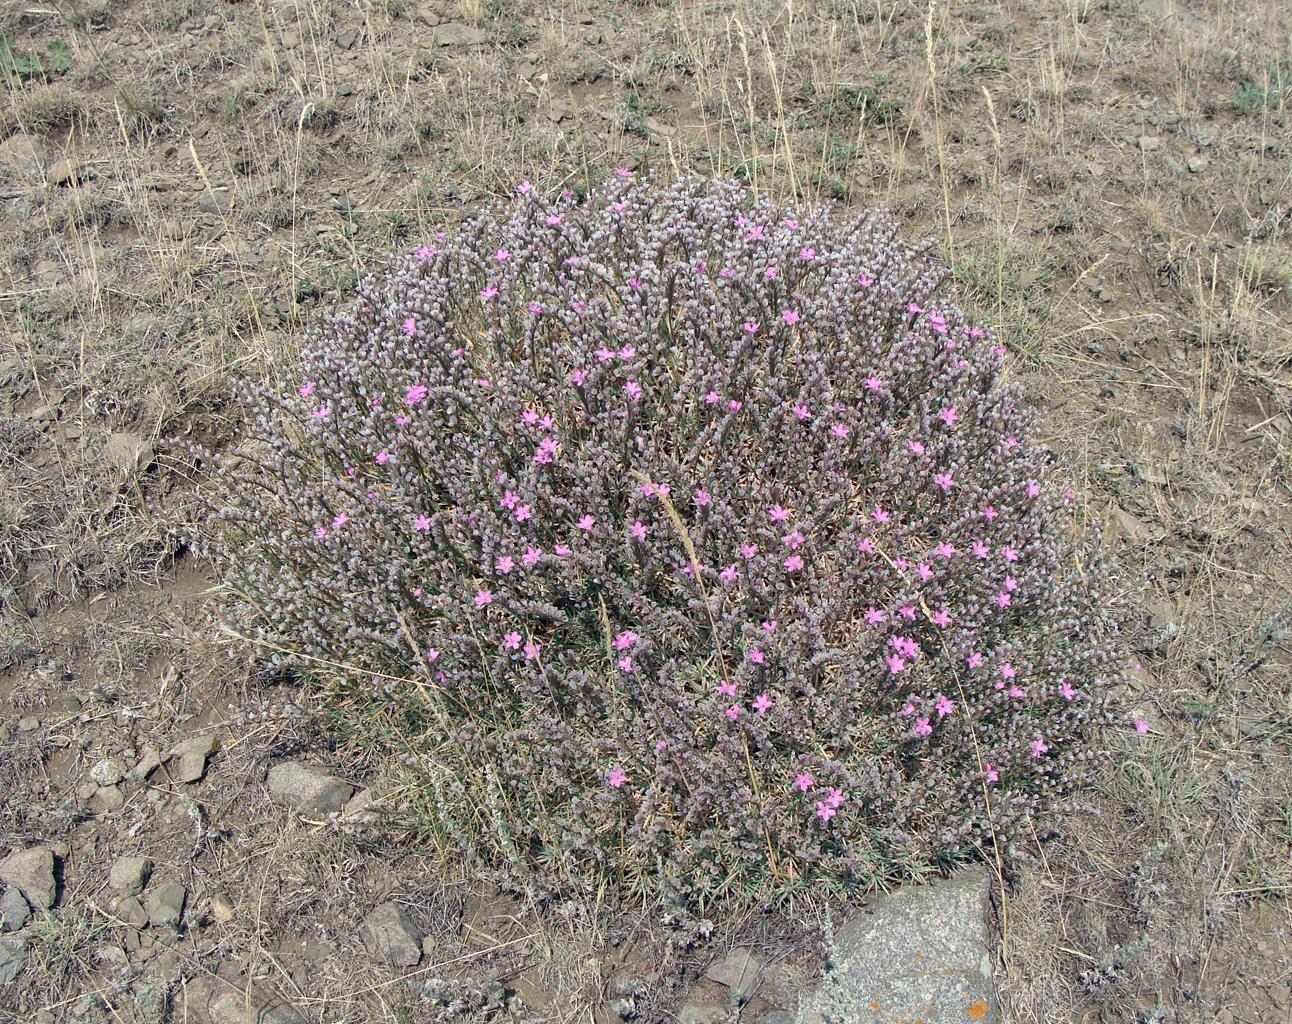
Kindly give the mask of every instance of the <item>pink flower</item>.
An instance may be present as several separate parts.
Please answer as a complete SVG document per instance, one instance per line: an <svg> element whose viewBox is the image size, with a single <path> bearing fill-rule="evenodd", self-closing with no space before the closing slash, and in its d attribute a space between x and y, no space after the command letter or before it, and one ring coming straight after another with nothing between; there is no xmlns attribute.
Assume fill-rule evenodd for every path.
<svg viewBox="0 0 1292 1024"><path fill-rule="evenodd" d="M746 333L752 335L757 333L760 329L760 323L753 321L747 321L742 324L742 330Z"/></svg>
<svg viewBox="0 0 1292 1024"><path fill-rule="evenodd" d="M389 453L385 451L381 451L375 456L375 460L378 464L385 465L390 461L390 457Z"/></svg>
<svg viewBox="0 0 1292 1024"><path fill-rule="evenodd" d="M301 385L297 392L303 397L309 397L314 393L315 387L315 381L307 381Z"/></svg>
<svg viewBox="0 0 1292 1024"><path fill-rule="evenodd" d="M866 622L871 625L877 625L885 622L886 616L884 612L873 607L869 607L865 614Z"/></svg>
<svg viewBox="0 0 1292 1024"><path fill-rule="evenodd" d="M953 425L958 420L958 412L955 406L942 407L937 417L945 424L949 426Z"/></svg>
<svg viewBox="0 0 1292 1024"><path fill-rule="evenodd" d="M336 515L332 520L332 525L334 529L339 529L347 524L348 520L348 515L343 512Z"/></svg>
<svg viewBox="0 0 1292 1024"><path fill-rule="evenodd" d="M1059 692L1064 699L1071 702L1075 696L1075 691L1069 682L1065 681L1059 686Z"/></svg>
<svg viewBox="0 0 1292 1024"><path fill-rule="evenodd" d="M410 316L403 321L402 328L403 332L410 337L416 333L416 323L415 318Z"/></svg>
<svg viewBox="0 0 1292 1024"><path fill-rule="evenodd" d="M514 568L515 563L512 556L506 555L498 559L496 563L496 570L503 575L509 574Z"/></svg>
<svg viewBox="0 0 1292 1024"><path fill-rule="evenodd" d="M800 772L795 776L794 784L801 792L805 793L811 790L815 784L813 776L807 772Z"/></svg>
<svg viewBox="0 0 1292 1024"><path fill-rule="evenodd" d="M990 762L984 765L984 780L989 783L995 783L999 781L999 772Z"/></svg>
<svg viewBox="0 0 1292 1024"><path fill-rule="evenodd" d="M888 522L890 518L889 513L881 507L877 507L872 513L872 517L877 524L884 524Z"/></svg>
<svg viewBox="0 0 1292 1024"><path fill-rule="evenodd" d="M728 409L733 412L739 412L743 407L743 402L739 400L733 399L728 402Z"/></svg>
<svg viewBox="0 0 1292 1024"><path fill-rule="evenodd" d="M427 650L426 658L428 662L434 663L438 658L440 654L437 648L432 647Z"/></svg>
<svg viewBox="0 0 1292 1024"><path fill-rule="evenodd" d="M921 562L917 566L917 573L920 577L922 581L926 581L931 578L934 574L932 567L926 563Z"/></svg>
<svg viewBox="0 0 1292 1024"><path fill-rule="evenodd" d="M914 714L915 708L913 704L909 702L903 706L898 713L900 717L909 717Z"/></svg>
<svg viewBox="0 0 1292 1024"><path fill-rule="evenodd" d="M869 554L874 552L875 548L873 538L867 537L859 540L857 547L860 552Z"/></svg>
<svg viewBox="0 0 1292 1024"><path fill-rule="evenodd" d="M799 531L794 530L782 537L783 545L787 546L793 550L798 549L803 543L805 539Z"/></svg>
<svg viewBox="0 0 1292 1024"><path fill-rule="evenodd" d="M321 526L315 529L314 534L315 538L321 540L326 539L329 533L328 528Z"/></svg>
<svg viewBox="0 0 1292 1024"><path fill-rule="evenodd" d="M603 346L596 350L594 354L598 361L603 362L608 362L614 358L615 353L611 350Z"/></svg>
<svg viewBox="0 0 1292 1024"><path fill-rule="evenodd" d="M932 621L935 625L941 628L945 628L951 624L951 618L948 610L943 608L933 614Z"/></svg>
<svg viewBox="0 0 1292 1024"><path fill-rule="evenodd" d="M753 648L748 651L747 656L748 660L754 664L761 665L765 663L765 656L763 651L757 648Z"/></svg>
<svg viewBox="0 0 1292 1024"><path fill-rule="evenodd" d="M850 429L846 424L837 423L831 426L831 433L835 436L842 439L847 437L850 431Z"/></svg>
<svg viewBox="0 0 1292 1024"><path fill-rule="evenodd" d="M1030 746L1032 759L1038 759L1050 749L1043 739L1038 737L1031 742Z"/></svg>
<svg viewBox="0 0 1292 1024"><path fill-rule="evenodd" d="M630 380L623 385L623 389L630 402L635 403L641 399L643 393L642 389L638 383Z"/></svg>
<svg viewBox="0 0 1292 1024"><path fill-rule="evenodd" d="M761 628L763 632L770 635L775 633L778 625L777 620L772 619L761 622Z"/></svg>
<svg viewBox="0 0 1292 1024"><path fill-rule="evenodd" d="M571 382L577 387L582 387L585 383L588 375L588 371L583 369L578 369L571 372L570 377Z"/></svg>
<svg viewBox="0 0 1292 1024"><path fill-rule="evenodd" d="M796 554L792 554L784 560L784 566L787 573L794 573L802 570L804 563L802 557Z"/></svg>
<svg viewBox="0 0 1292 1024"><path fill-rule="evenodd" d="M537 302L530 302L527 306L528 312L536 316L542 315L545 311L543 305Z"/></svg>
<svg viewBox="0 0 1292 1024"><path fill-rule="evenodd" d="M499 262L507 262L512 254L507 249L498 249L494 255L494 259Z"/></svg>
<svg viewBox="0 0 1292 1024"><path fill-rule="evenodd" d="M532 191L534 187L533 183L528 180L522 180L517 187L517 192L520 194L526 194Z"/></svg>
<svg viewBox="0 0 1292 1024"><path fill-rule="evenodd" d="M945 559L949 559L954 556L955 552L954 546L948 542L942 541L937 546L934 553L939 557Z"/></svg>
<svg viewBox="0 0 1292 1024"><path fill-rule="evenodd" d="M929 735L933 730L929 720L926 716L917 719L912 731L916 736L921 737Z"/></svg>
<svg viewBox="0 0 1292 1024"><path fill-rule="evenodd" d="M951 474L947 473L935 474L935 484L947 494L955 484Z"/></svg>
<svg viewBox="0 0 1292 1024"><path fill-rule="evenodd" d="M633 539L642 540L647 536L648 531L646 526L639 521L634 521L630 527L630 535Z"/></svg>
<svg viewBox="0 0 1292 1024"><path fill-rule="evenodd" d="M311 413L312 418L316 420L321 420L327 418L331 412L331 406L320 406Z"/></svg>
<svg viewBox="0 0 1292 1024"><path fill-rule="evenodd" d="M737 704L731 704L723 713L725 717L734 722L738 718L741 713L741 707Z"/></svg>
<svg viewBox="0 0 1292 1024"><path fill-rule="evenodd" d="M576 523L577 528L586 532L592 530L595 524L595 518L589 514L585 514Z"/></svg>
<svg viewBox="0 0 1292 1024"><path fill-rule="evenodd" d="M415 258L422 263L426 262L435 254L436 250L424 244L414 251Z"/></svg>
<svg viewBox="0 0 1292 1024"><path fill-rule="evenodd" d="M787 520L789 515L787 510L777 504L770 509L768 513L773 522L783 522Z"/></svg>
<svg viewBox="0 0 1292 1024"><path fill-rule="evenodd" d="M725 584L729 586L733 585L739 578L740 572L734 563L726 566L720 571L719 575Z"/></svg>
<svg viewBox="0 0 1292 1024"><path fill-rule="evenodd" d="M566 557L572 552L568 545L562 543L554 546L553 550L555 555L559 557Z"/></svg>
<svg viewBox="0 0 1292 1024"><path fill-rule="evenodd" d="M708 405L713 405L720 401L721 396L715 391L711 390L703 396L704 403Z"/></svg>
<svg viewBox="0 0 1292 1024"><path fill-rule="evenodd" d="M729 680L725 680L716 687L719 695L727 697L734 697L736 694L736 685Z"/></svg>
<svg viewBox="0 0 1292 1024"><path fill-rule="evenodd" d="M810 261L814 259L816 255L816 251L813 247L807 246L803 246L799 252L800 258L806 261Z"/></svg>
<svg viewBox="0 0 1292 1024"><path fill-rule="evenodd" d="M797 404L793 406L793 413L800 422L804 422L810 419L812 414L806 405Z"/></svg>
<svg viewBox="0 0 1292 1024"><path fill-rule="evenodd" d="M405 403L409 406L415 406L424 401L429 391L425 385L418 384L408 388L405 395Z"/></svg>
<svg viewBox="0 0 1292 1024"><path fill-rule="evenodd" d="M884 383L881 378L871 375L866 378L865 383L866 388L871 391L877 393L883 389Z"/></svg>
<svg viewBox="0 0 1292 1024"><path fill-rule="evenodd" d="M504 647L509 650L516 650L520 648L522 639L520 634L514 631L510 631L504 635Z"/></svg>
<svg viewBox="0 0 1292 1024"><path fill-rule="evenodd" d="M974 541L971 547L972 552L976 558L981 559L987 558L990 550L988 546L981 541Z"/></svg>
<svg viewBox="0 0 1292 1024"><path fill-rule="evenodd" d="M906 621L913 621L916 616L916 608L910 604L899 607L898 612Z"/></svg>
<svg viewBox="0 0 1292 1024"><path fill-rule="evenodd" d="M1029 498L1034 498L1040 495L1040 485L1035 482L1029 481L1026 486L1026 493Z"/></svg>
<svg viewBox="0 0 1292 1024"><path fill-rule="evenodd" d="M912 454L919 455L924 454L925 450L923 443L917 440L908 440L907 445L908 449Z"/></svg>
<svg viewBox="0 0 1292 1024"><path fill-rule="evenodd" d="M982 654L980 652L974 651L969 654L967 660L968 667L972 669L980 667L984 661Z"/></svg>
<svg viewBox="0 0 1292 1024"><path fill-rule="evenodd" d="M769 696L765 693L761 693L753 700L753 706L757 714L763 714L772 707L772 702Z"/></svg>
<svg viewBox="0 0 1292 1024"><path fill-rule="evenodd" d="M1012 605L1012 596L1003 590L997 594L993 600L1002 609Z"/></svg>
<svg viewBox="0 0 1292 1024"><path fill-rule="evenodd" d="M756 554L758 550L756 544L746 543L741 546L740 551L743 558L747 560L752 559Z"/></svg>
<svg viewBox="0 0 1292 1024"><path fill-rule="evenodd" d="M478 589L475 595L474 600L476 607L485 607L492 603L493 599L492 592L486 589Z"/></svg>
<svg viewBox="0 0 1292 1024"><path fill-rule="evenodd" d="M898 674L906 668L906 660L896 654L887 656L886 661L891 674Z"/></svg>
<svg viewBox="0 0 1292 1024"><path fill-rule="evenodd" d="M497 297L499 293L499 289L495 286L491 284L479 292L480 299L489 300Z"/></svg>
<svg viewBox="0 0 1292 1024"><path fill-rule="evenodd" d="M954 710L954 703L943 694L939 694L935 706L937 713L940 718L952 714Z"/></svg>
<svg viewBox="0 0 1292 1024"><path fill-rule="evenodd" d="M857 283L863 288L870 288L874 282L872 278L863 273L857 277Z"/></svg>
<svg viewBox="0 0 1292 1024"><path fill-rule="evenodd" d="M519 522L523 522L532 518L532 512L528 504L518 504L514 511L514 518Z"/></svg>
<svg viewBox="0 0 1292 1024"><path fill-rule="evenodd" d="M634 664L631 655L625 655L618 659L616 663L618 668L626 674L634 672Z"/></svg>
<svg viewBox="0 0 1292 1024"><path fill-rule="evenodd" d="M537 564L541 558L542 554L541 548L529 546L522 557L522 563L527 567L531 567Z"/></svg>
<svg viewBox="0 0 1292 1024"><path fill-rule="evenodd" d="M1008 592L1014 592L1018 586L1017 580L1011 576L1006 576L1004 582L1004 589Z"/></svg>
<svg viewBox="0 0 1292 1024"><path fill-rule="evenodd" d="M636 349L632 346L625 346L619 350L618 357L622 360L627 361L636 357Z"/></svg>
<svg viewBox="0 0 1292 1024"><path fill-rule="evenodd" d="M1016 562L1019 558L1019 552L1012 547L1006 546L1002 551L1002 557L1007 562Z"/></svg>
<svg viewBox="0 0 1292 1024"><path fill-rule="evenodd" d="M1010 663L1006 662L1001 665L999 671L1000 676L1005 679L1012 679L1016 677L1016 671Z"/></svg>
<svg viewBox="0 0 1292 1024"><path fill-rule="evenodd" d="M815 812L820 819L824 822L828 821L837 814L837 809L824 801L818 801L815 806Z"/></svg>
<svg viewBox="0 0 1292 1024"><path fill-rule="evenodd" d="M704 507L708 506L711 500L708 492L703 488L697 488L694 493L694 499L697 506Z"/></svg>
<svg viewBox="0 0 1292 1024"><path fill-rule="evenodd" d="M606 779L611 788L618 789L622 787L627 780L627 777L620 767L616 766L607 773Z"/></svg>
<svg viewBox="0 0 1292 1024"><path fill-rule="evenodd" d="M923 309L921 306L913 302L909 302L906 306L907 311L913 315L921 313Z"/></svg>
<svg viewBox="0 0 1292 1024"><path fill-rule="evenodd" d="M800 313L796 310L791 308L785 310L782 315L782 319L786 325L793 326L800 320Z"/></svg>
<svg viewBox="0 0 1292 1024"><path fill-rule="evenodd" d="M1149 726L1147 722L1137 718L1133 720L1134 727L1137 733L1142 734L1147 734L1149 731Z"/></svg>
<svg viewBox="0 0 1292 1024"><path fill-rule="evenodd" d="M983 508L982 513L983 517L989 521L994 520L998 514L996 509L992 505L988 505Z"/></svg>
<svg viewBox="0 0 1292 1024"><path fill-rule="evenodd" d="M613 648L618 651L623 651L631 649L637 642L639 638L637 634L630 630L619 632L613 639Z"/></svg>
<svg viewBox="0 0 1292 1024"><path fill-rule="evenodd" d="M429 530L431 524L431 520L429 516L423 514L419 514L413 518L413 527L416 532L425 532Z"/></svg>
<svg viewBox="0 0 1292 1024"><path fill-rule="evenodd" d="M394 421L397 426L403 426L410 422L410 417L404 415L395 417Z"/></svg>
<svg viewBox="0 0 1292 1024"><path fill-rule="evenodd" d="M524 654L527 661L537 660L541 652L541 644L531 641L524 644Z"/></svg>

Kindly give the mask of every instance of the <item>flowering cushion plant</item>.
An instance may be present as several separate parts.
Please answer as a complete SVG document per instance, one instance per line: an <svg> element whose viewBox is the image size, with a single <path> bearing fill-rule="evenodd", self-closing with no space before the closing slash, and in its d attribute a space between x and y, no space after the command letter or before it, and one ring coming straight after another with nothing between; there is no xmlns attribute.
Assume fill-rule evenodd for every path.
<svg viewBox="0 0 1292 1024"><path fill-rule="evenodd" d="M1090 775L1096 727L1114 716L1117 623L1097 548L1073 522L1070 493L1055 489L997 342L939 294L944 274L877 212L844 218L828 208L786 210L732 185L683 181L666 188L623 172L589 197L542 197L531 185L364 282L354 303L308 335L291 389L256 393L251 445L221 463L223 503L212 548L249 630L365 707L395 711L433 834L546 889L616 887L686 896L821 883L865 883L966 855L992 838L1005 843Z"/></svg>

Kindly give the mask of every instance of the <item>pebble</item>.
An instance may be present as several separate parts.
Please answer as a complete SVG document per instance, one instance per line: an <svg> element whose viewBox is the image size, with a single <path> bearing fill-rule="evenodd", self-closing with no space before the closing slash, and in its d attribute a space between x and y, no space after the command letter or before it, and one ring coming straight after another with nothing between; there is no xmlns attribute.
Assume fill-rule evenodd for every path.
<svg viewBox="0 0 1292 1024"><path fill-rule="evenodd" d="M205 774L208 759L218 748L218 740L214 734L207 734L202 736L194 737L175 745L167 756L177 762L171 770L172 778L181 783L191 783L199 781Z"/></svg>
<svg viewBox="0 0 1292 1024"><path fill-rule="evenodd" d="M151 858L139 856L125 856L117 859L110 869L109 878L110 884L125 897L136 896L143 891L154 867Z"/></svg>
<svg viewBox="0 0 1292 1024"><path fill-rule="evenodd" d="M122 781L125 776L126 770L125 766L119 758L107 757L97 762L90 770L89 774L91 779L100 786L112 786Z"/></svg>
<svg viewBox="0 0 1292 1024"><path fill-rule="evenodd" d="M400 907L391 901L380 905L368 914L361 927L361 937L373 958L380 963L395 966L415 966L422 958L422 935Z"/></svg>
<svg viewBox="0 0 1292 1024"><path fill-rule="evenodd" d="M487 34L477 27L460 23L452 22L436 26L430 34L431 43L436 46L468 46L479 45L487 41Z"/></svg>
<svg viewBox="0 0 1292 1024"><path fill-rule="evenodd" d="M729 988L734 999L744 1001L753 991L764 963L764 958L753 950L745 947L738 947L731 950L724 960L710 967L706 972L705 977Z"/></svg>
<svg viewBox="0 0 1292 1024"><path fill-rule="evenodd" d="M726 1006L705 1002L694 1002L688 1001L678 1010L677 1019L680 1024L726 1024L730 1016L730 1011Z"/></svg>
<svg viewBox="0 0 1292 1024"><path fill-rule="evenodd" d="M180 882L170 881L156 886L148 892L145 901L148 919L151 925L160 928L166 927L178 930L182 920L184 905L187 898L187 889Z"/></svg>
<svg viewBox="0 0 1292 1024"><path fill-rule="evenodd" d="M341 811L354 793L354 788L344 781L297 762L286 762L274 766L269 772L268 781L270 792L274 799L296 810L306 817L321 817Z"/></svg>
<svg viewBox="0 0 1292 1024"><path fill-rule="evenodd" d="M11 932L20 930L30 918L31 912L26 900L16 886L8 885L0 898L0 931Z"/></svg>
<svg viewBox="0 0 1292 1024"><path fill-rule="evenodd" d="M11 935L0 936L0 985L7 985L13 983L25 966L27 961L29 939L25 932Z"/></svg>
<svg viewBox="0 0 1292 1024"><path fill-rule="evenodd" d="M212 914L216 921L222 923L229 923L235 915L235 904L225 892L217 892L211 898L211 906Z"/></svg>
<svg viewBox="0 0 1292 1024"><path fill-rule="evenodd" d="M35 847L16 852L0 862L0 878L18 888L31 906L36 909L45 909L54 906L56 895L55 865L53 852L47 847Z"/></svg>
<svg viewBox="0 0 1292 1024"><path fill-rule="evenodd" d="M81 164L73 158L68 157L56 161L47 168L46 178L48 183L55 186L68 186L78 183L84 179L86 175Z"/></svg>
<svg viewBox="0 0 1292 1024"><path fill-rule="evenodd" d="M141 902L136 897L128 897L119 901L116 905L114 913L117 918L133 928L142 928L148 925L148 914Z"/></svg>
<svg viewBox="0 0 1292 1024"><path fill-rule="evenodd" d="M125 803L124 795L118 786L100 786L90 798L91 809L96 813L102 814L111 812L120 809Z"/></svg>

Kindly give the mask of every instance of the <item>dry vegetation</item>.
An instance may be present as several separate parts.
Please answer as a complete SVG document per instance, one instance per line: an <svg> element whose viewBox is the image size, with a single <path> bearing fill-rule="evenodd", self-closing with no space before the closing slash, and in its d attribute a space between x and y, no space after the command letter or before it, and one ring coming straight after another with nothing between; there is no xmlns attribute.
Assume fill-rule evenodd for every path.
<svg viewBox="0 0 1292 1024"><path fill-rule="evenodd" d="M1292 10L1277 0L991 0L985 3L830 0L527 5L517 0L253 0L134 0L118 3L55 1L0 12L0 316L0 847L39 840L67 843L64 900L37 937L27 972L0 993L0 1020L165 1020L148 1009L216 976L279 987L315 1020L434 1020L430 997L358 956L353 924L383 892L417 907L447 974L500 978L539 1007L533 1019L606 1020L611 975L636 956L662 974L642 1019L664 1019L702 956L652 915L574 906L546 919L481 895L377 831L290 824L262 798L265 764L304 749L363 779L379 772L291 693L206 637L202 567L182 554L198 476L185 443L218 443L237 430L239 379L290 372L293 337L393 246L407 247L524 176L549 186L596 183L615 164L740 177L759 190L890 208L916 234L940 243L965 301L998 324L1046 421L1056 459L1121 552L1125 598L1143 611L1130 642L1142 663L1135 701L1152 732L1126 746L1080 815L1000 871L998 984L1018 1021L1275 1021L1291 1017L1292 753L1292 516ZM140 960L106 909L106 864L141 847L188 883L200 923L186 941ZM200 729L218 729L224 747L199 790L155 780L114 811L97 810L84 773L100 757L160 747ZM760 936L779 956L812 959L806 942L760 918L717 921L719 941ZM225 891L237 906L232 922L214 918L210 898Z"/></svg>

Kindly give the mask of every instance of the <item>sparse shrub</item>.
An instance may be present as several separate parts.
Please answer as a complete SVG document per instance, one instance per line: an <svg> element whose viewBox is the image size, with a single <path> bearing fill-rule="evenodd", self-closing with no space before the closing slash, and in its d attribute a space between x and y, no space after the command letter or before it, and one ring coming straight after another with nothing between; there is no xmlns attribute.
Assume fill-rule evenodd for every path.
<svg viewBox="0 0 1292 1024"><path fill-rule="evenodd" d="M946 274L877 212L847 219L825 208L786 211L731 184L640 184L626 171L582 203L568 192L550 202L525 183L514 201L479 214L361 285L356 303L309 333L283 392L255 392L249 443L221 459L222 502L212 552L226 575L242 628L318 681L350 716L395 731L432 839L541 890L609 887L681 897L783 892L805 884L862 885L971 855L994 834L1006 844L1091 774L1095 727L1110 720L1119 662L1105 570L1029 432L1032 417L1002 373L1003 348L939 294Z"/></svg>

